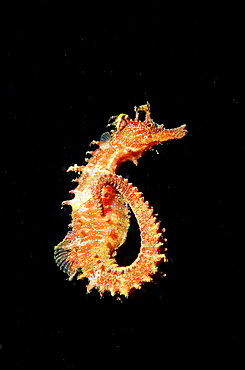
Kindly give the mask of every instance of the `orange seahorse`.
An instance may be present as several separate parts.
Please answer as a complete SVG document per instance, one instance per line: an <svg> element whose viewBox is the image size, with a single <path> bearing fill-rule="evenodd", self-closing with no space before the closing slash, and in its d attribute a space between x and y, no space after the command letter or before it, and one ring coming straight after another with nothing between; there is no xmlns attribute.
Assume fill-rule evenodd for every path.
<svg viewBox="0 0 245 370"><path fill-rule="evenodd" d="M71 229L62 242L55 247L55 259L58 266L69 275L71 281L76 274L78 279L88 278L89 283L87 287L87 292L96 287L102 296L105 291L109 291L113 295L123 295L127 297L132 290L139 289L144 282L152 281L152 276L157 270L157 265L162 261L167 261L165 254L166 249L161 248L163 244L162 234L165 230L160 228L160 222L157 221L152 209L137 188L116 173L120 164L126 161L133 161L137 166L137 161L144 153L155 145L169 140L182 138L187 133L185 125L172 129L165 129L163 125L158 125L151 119L149 103L135 109L135 120L130 119L128 115L120 114L113 123L115 130L103 134L99 142L91 142L100 146L92 154L86 166L80 166L76 165L69 167L68 171L74 171L79 173L80 177L75 180L78 184L77 189L70 191L75 194L74 199L62 202L72 206L72 218ZM141 246L139 254L133 263L127 266L119 266L114 258L119 247L125 242L130 222L129 206L136 217L139 226L141 238ZM145 111L145 118L143 122L139 120L139 111Z"/></svg>

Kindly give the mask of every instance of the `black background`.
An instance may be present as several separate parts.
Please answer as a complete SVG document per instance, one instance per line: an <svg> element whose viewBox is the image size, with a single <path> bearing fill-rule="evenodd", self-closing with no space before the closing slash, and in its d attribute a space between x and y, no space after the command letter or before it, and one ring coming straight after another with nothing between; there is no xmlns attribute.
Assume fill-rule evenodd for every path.
<svg viewBox="0 0 245 370"><path fill-rule="evenodd" d="M6 66L2 70L6 80L4 102L6 116L1 120L2 176L2 241L1 245L2 285L0 355L7 364L0 368L32 368L79 369L85 366L117 366L121 364L140 366L146 361L159 368L174 367L178 364L200 368L204 363L221 365L231 363L233 369L240 363L243 334L242 327L242 305L244 290L242 283L243 252L244 140L243 136L244 124L241 90L243 43L241 9L229 5L167 6L165 2L153 1L149 3L124 1L91 3L51 1L11 2L4 21L4 31ZM136 167L131 163L124 163L119 172L142 191L165 227L170 261L160 269L168 274L166 278L154 277L155 284L148 284L132 298L119 301L108 295L101 299L97 291L86 294L86 281L69 282L53 261L53 248L66 234L70 211L69 206L61 210L61 202L71 197L68 192L75 185L71 182L73 175L64 171L75 162L82 165L91 140L98 140L111 116L124 113L134 116L133 106L146 103L150 101L153 119L167 128L187 124L189 133L185 138L167 143L146 154Z"/></svg>

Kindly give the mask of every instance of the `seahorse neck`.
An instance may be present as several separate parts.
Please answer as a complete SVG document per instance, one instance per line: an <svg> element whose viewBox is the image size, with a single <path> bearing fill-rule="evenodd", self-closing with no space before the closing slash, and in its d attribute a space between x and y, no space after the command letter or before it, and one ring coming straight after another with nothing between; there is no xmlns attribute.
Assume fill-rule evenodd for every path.
<svg viewBox="0 0 245 370"><path fill-rule="evenodd" d="M117 170L121 163L128 159L126 157L127 152L122 148L118 148L109 147L111 148L101 149L100 148L95 151L94 155L90 160L88 165L94 165L99 172L102 170L106 170L110 172L111 173L116 173Z"/></svg>

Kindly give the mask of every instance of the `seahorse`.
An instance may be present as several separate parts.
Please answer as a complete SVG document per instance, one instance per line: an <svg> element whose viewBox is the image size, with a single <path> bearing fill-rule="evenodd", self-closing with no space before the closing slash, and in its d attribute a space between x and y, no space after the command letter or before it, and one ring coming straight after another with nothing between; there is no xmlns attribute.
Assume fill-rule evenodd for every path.
<svg viewBox="0 0 245 370"><path fill-rule="evenodd" d="M62 203L72 207L72 221L70 225L70 229L65 237L55 248L54 252L56 264L68 275L71 281L75 276L79 279L88 278L87 293L96 288L102 297L106 291L112 295L128 297L131 292L142 287L144 283L152 281L153 275L157 272L159 263L167 261L166 250L163 245L166 240L161 236L166 229L161 229L160 224L148 202L144 200L142 193L126 179L116 174L120 164L126 161L131 161L136 165L139 158L148 150L154 146L168 140L183 138L187 132L185 125L172 129L165 129L163 125L159 125L151 119L150 107L149 103L135 108L135 118L131 119L127 114L121 114L113 118L114 129L101 135L100 141L94 141L90 144L97 144L98 148L90 153L92 158L86 159L86 166L71 165L67 171L76 171L80 176L74 180L78 183L77 187L71 191L75 197ZM134 262L127 266L119 266L115 258L118 250L125 242L130 224L130 208L134 214L139 226L141 241L140 251ZM145 117L143 122L139 118L140 111L144 111Z"/></svg>

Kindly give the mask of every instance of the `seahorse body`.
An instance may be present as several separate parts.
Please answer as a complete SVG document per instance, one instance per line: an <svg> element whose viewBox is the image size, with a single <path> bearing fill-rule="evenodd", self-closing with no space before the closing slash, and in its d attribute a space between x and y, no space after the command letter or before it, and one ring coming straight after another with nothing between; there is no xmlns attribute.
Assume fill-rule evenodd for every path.
<svg viewBox="0 0 245 370"><path fill-rule="evenodd" d="M137 159L154 146L168 140L182 138L187 132L184 125L174 129L165 129L163 125L158 125L151 119L149 104L135 108L136 115L134 121L124 114L120 114L113 123L115 130L103 134L99 142L92 142L100 147L94 151L86 166L72 166L67 170L81 173L80 177L75 180L78 184L77 189L70 191L75 194L74 199L62 203L72 205L72 218L71 229L62 242L55 247L55 259L58 266L69 275L70 281L76 274L78 279L87 278L89 282L87 286L87 292L96 287L102 296L106 290L113 294L128 296L130 291L140 288L143 283L151 281L160 261L167 261L165 254L161 252L163 243L162 234L164 229L160 230L160 224L156 219L151 208L138 189L121 176L115 174L121 163L132 160L137 165ZM128 266L119 266L114 258L118 248L125 242L130 222L129 206L134 213L139 225L141 240L140 252L134 262ZM145 119L142 123L139 119L139 111L145 111Z"/></svg>

